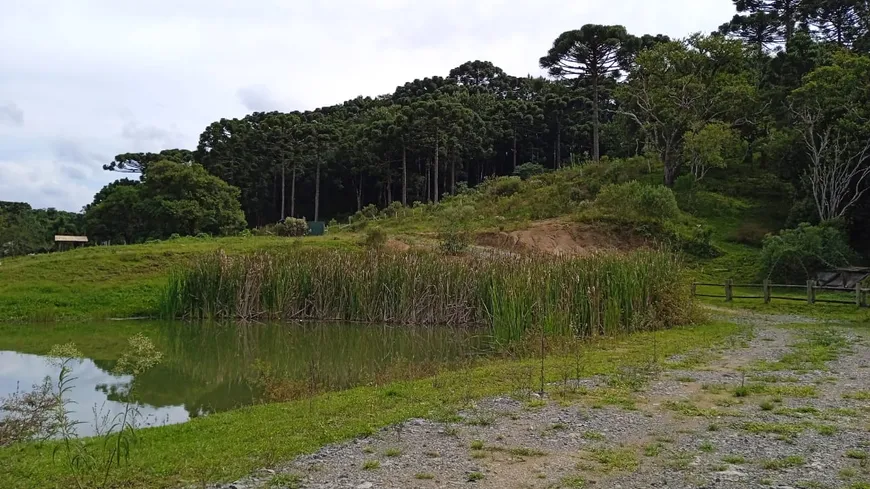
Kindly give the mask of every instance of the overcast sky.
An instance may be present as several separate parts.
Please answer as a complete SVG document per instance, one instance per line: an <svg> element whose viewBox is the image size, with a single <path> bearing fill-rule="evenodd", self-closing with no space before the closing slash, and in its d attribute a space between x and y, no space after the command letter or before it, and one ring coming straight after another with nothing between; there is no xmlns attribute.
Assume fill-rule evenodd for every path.
<svg viewBox="0 0 870 489"><path fill-rule="evenodd" d="M253 111L309 109L337 103L361 95L387 94L404 82L432 75L446 76L450 69L472 59L490 60L512 75L542 74L536 63L560 33L589 23L625 25L632 34L663 33L679 38L696 31L710 32L734 15L731 0L441 0L430 2L415 0L146 0L0 0L0 200L25 201L36 207L54 207L78 212L104 184L119 177L100 168L118 153L150 151L179 147L194 149L205 125L221 118L241 117Z"/></svg>

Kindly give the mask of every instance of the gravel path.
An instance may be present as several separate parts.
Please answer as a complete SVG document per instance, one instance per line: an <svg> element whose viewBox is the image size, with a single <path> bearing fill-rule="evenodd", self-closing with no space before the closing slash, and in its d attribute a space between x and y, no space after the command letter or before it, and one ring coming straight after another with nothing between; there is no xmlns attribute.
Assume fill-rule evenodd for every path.
<svg viewBox="0 0 870 489"><path fill-rule="evenodd" d="M385 429L370 437L328 447L275 470L266 470L233 484L217 487L243 489L266 487L311 488L431 488L454 487L508 488L575 488L584 487L631 488L733 488L756 487L831 488L870 488L870 347L867 331L827 323L785 327L784 323L808 323L800 317L743 315L731 319L753 325L753 333L719 349L671 359L662 372L589 379L567 385L552 385L547 399L494 398L482 401L449 424L417 419ZM647 380L640 385L633 380L640 376Z"/></svg>

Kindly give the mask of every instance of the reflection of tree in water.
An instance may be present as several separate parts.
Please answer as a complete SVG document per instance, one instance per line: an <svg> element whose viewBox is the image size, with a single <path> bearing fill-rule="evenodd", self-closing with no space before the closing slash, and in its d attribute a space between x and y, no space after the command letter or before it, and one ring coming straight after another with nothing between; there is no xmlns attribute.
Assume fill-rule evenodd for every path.
<svg viewBox="0 0 870 489"><path fill-rule="evenodd" d="M398 378L424 375L488 349L488 338L468 329L399 326L395 327L349 324L200 324L168 323L160 326L154 340L164 357L161 364L134 379L137 400L143 404L158 407L183 405L191 417L232 409L253 403L262 394L253 384L258 374L256 365L268 364L277 375L316 391L341 389ZM130 385L120 383L97 386L110 400L124 402ZM97 366L111 372L115 362L97 360Z"/></svg>

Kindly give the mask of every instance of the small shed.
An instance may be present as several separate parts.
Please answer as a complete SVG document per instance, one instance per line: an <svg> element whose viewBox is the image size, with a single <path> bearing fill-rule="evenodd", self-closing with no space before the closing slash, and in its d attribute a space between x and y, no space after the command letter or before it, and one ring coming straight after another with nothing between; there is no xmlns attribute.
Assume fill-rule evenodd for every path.
<svg viewBox="0 0 870 489"><path fill-rule="evenodd" d="M87 236L58 235L55 235L54 241L55 241L58 250L61 251L72 249L78 246L83 246L87 245L88 241Z"/></svg>
<svg viewBox="0 0 870 489"><path fill-rule="evenodd" d="M856 284L860 283L870 275L870 268L860 267L848 267L846 268L839 268L827 271L819 272L816 277L816 281L818 286L841 287L851 289L855 288Z"/></svg>

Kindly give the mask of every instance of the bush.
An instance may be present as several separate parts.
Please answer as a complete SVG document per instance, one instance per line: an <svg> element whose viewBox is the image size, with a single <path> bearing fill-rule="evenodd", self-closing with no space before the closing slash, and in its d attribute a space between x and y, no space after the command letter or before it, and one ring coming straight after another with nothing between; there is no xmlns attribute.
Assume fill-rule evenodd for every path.
<svg viewBox="0 0 870 489"><path fill-rule="evenodd" d="M766 277L779 281L800 282L811 278L818 272L826 269L847 266L858 256L849 246L843 232L832 224L824 224L817 226L803 223L794 229L786 229L775 235L770 235L764 239L762 253L762 271Z"/></svg>
<svg viewBox="0 0 870 489"><path fill-rule="evenodd" d="M455 255L460 254L466 251L470 245L471 240L469 234L465 231L454 229L439 232L439 247L442 252L449 255Z"/></svg>
<svg viewBox="0 0 870 489"><path fill-rule="evenodd" d="M294 237L298 237L305 236L308 232L308 223L303 219L299 219L290 217L279 223L274 226L275 234L279 236Z"/></svg>
<svg viewBox="0 0 870 489"><path fill-rule="evenodd" d="M364 245L368 248L374 250L382 250L386 245L388 238L386 232L379 227L372 227L365 232Z"/></svg>
<svg viewBox="0 0 870 489"><path fill-rule="evenodd" d="M386 217L397 217L404 208L401 202L397 201L392 201L390 205L383 209L382 214Z"/></svg>
<svg viewBox="0 0 870 489"><path fill-rule="evenodd" d="M518 176L522 180L527 180L533 176L537 175L542 174L546 171L542 165L535 163L525 163L516 167L513 173L514 176Z"/></svg>
<svg viewBox="0 0 870 489"><path fill-rule="evenodd" d="M655 220L662 221L678 217L680 213L674 193L669 188L659 185L650 185L634 181L626 183L606 185L601 190L595 202L596 208L612 216L626 218L630 220Z"/></svg>
<svg viewBox="0 0 870 489"><path fill-rule="evenodd" d="M497 196L506 197L513 195L521 190L522 184L520 177L501 177L494 180L492 180L488 187L489 192L493 195Z"/></svg>
<svg viewBox="0 0 870 489"><path fill-rule="evenodd" d="M245 238L250 237L253 235L251 231L252 230L245 228L247 229L244 229L238 233L238 236L241 237Z"/></svg>

